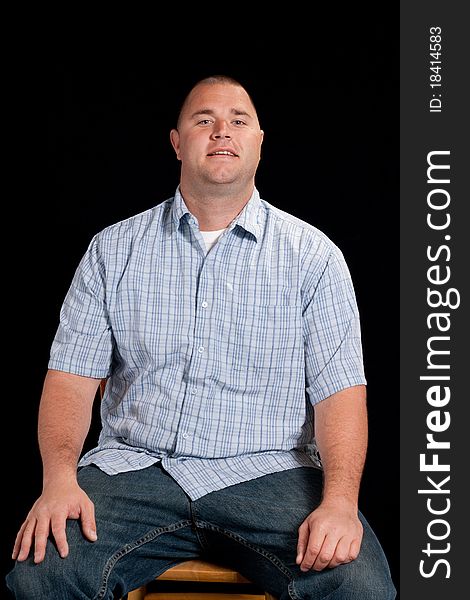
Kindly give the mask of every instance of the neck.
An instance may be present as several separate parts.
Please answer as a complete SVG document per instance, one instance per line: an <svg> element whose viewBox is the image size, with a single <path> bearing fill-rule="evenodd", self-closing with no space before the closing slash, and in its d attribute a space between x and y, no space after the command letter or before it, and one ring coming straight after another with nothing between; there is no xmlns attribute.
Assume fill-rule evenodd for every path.
<svg viewBox="0 0 470 600"><path fill-rule="evenodd" d="M234 194L230 193L220 194L211 194L210 190L205 189L202 193L191 188L189 189L181 183L180 189L186 205L191 213L197 218L200 231L212 231L226 228L242 210L249 200L253 192L253 187L238 192Z"/></svg>

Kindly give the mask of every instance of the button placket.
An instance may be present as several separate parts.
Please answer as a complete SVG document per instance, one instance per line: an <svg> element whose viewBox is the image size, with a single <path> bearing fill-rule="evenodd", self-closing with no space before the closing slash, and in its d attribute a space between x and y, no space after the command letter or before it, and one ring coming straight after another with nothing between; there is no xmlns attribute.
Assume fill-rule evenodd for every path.
<svg viewBox="0 0 470 600"><path fill-rule="evenodd" d="M207 355L209 326L207 319L211 316L208 311L210 298L208 300L208 289L212 280L210 262L206 258L203 262L197 279L194 336L194 352L188 372L188 382L187 393L191 400L187 403L181 416L181 420L178 427L178 435L177 450L183 455L191 448L197 449L198 439L194 432L198 431L198 427L196 415L200 413L200 406L204 401L204 394L203 383L207 376L206 370L207 366L206 353Z"/></svg>

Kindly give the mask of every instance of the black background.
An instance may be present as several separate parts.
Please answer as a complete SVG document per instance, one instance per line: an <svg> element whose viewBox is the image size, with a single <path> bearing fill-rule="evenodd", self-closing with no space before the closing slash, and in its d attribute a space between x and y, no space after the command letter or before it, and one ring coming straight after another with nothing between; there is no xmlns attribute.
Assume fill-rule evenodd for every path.
<svg viewBox="0 0 470 600"><path fill-rule="evenodd" d="M255 101L265 137L256 183L262 198L323 230L343 251L353 276L361 317L368 392L370 440L359 505L383 544L398 588L399 477L398 254L399 185L398 28L393 16L377 18L374 26L361 25L363 20L323 23L315 29L314 45L307 26L301 35L262 37L252 30L234 40L218 34L200 40L180 38L166 46L149 44L140 52L118 52L114 46L89 53L84 39L79 50L59 48L38 55L31 45L31 62L16 74L19 91L14 123L16 131L12 165L18 173L9 204L11 216L4 224L12 235L5 264L6 302L4 318L11 354L6 370L5 402L8 406L4 452L7 481L3 554L4 573L11 568L10 553L16 531L41 489L41 467L36 438L37 409L52 339L58 323L59 309L75 269L92 236L103 227L156 205L174 193L180 170L169 141L169 133L186 90L200 77L220 73L231 75L245 85ZM95 443L99 427L96 418L86 444L86 449ZM236 48L242 45L249 52L243 60Z"/></svg>

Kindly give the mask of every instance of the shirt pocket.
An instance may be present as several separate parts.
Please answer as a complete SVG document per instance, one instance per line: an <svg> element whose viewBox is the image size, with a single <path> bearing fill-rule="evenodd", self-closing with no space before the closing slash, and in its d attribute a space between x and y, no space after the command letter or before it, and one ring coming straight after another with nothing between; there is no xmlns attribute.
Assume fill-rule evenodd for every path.
<svg viewBox="0 0 470 600"><path fill-rule="evenodd" d="M290 368L301 359L303 349L301 317L301 307L296 305L251 305L239 304L231 307L221 324L219 331L222 352L226 359L228 368L238 371L253 371L264 372L268 370L279 370Z"/></svg>

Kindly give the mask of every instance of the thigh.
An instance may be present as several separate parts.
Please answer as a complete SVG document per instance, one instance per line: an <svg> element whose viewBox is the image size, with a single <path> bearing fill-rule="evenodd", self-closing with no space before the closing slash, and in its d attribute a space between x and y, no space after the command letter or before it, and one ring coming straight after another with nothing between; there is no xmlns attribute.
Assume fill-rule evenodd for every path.
<svg viewBox="0 0 470 600"><path fill-rule="evenodd" d="M236 533L253 543L262 545L265 550L274 554L282 552L284 557L286 552L295 560L298 528L305 518L319 505L322 495L322 473L318 468L300 467L267 475L208 494L193 503L193 508L198 520L216 525Z"/></svg>
<svg viewBox="0 0 470 600"><path fill-rule="evenodd" d="M301 467L268 475L209 494L195 502L196 522L203 532L206 545L219 557L224 556L225 560L267 591L280 598L345 599L389 599L394 597L387 562L376 537L364 517L360 515L364 528L364 537L359 557L351 563L320 572L312 571L303 574L295 562L299 527L303 521L320 503L322 492L322 473L317 468Z"/></svg>
<svg viewBox="0 0 470 600"><path fill-rule="evenodd" d="M114 594L122 594L152 579L171 565L199 555L199 545L196 535L191 528L190 504L184 492L158 465L141 470L110 476L93 466L81 468L78 475L80 485L94 502L98 537L96 542L88 542L82 534L79 522L74 520L67 521L67 537L69 545L69 557L60 559L53 542L49 539L45 561L35 566L31 558L17 565L9 577L9 585L15 590L17 598L112 598Z"/></svg>

